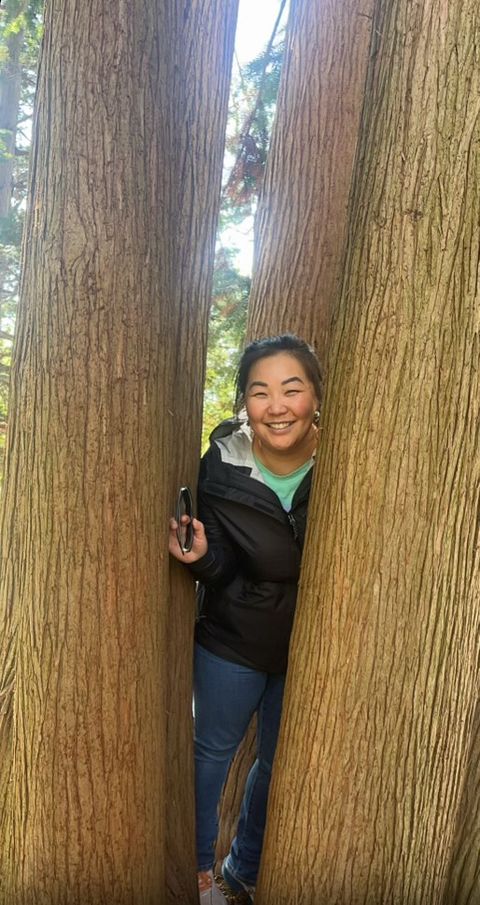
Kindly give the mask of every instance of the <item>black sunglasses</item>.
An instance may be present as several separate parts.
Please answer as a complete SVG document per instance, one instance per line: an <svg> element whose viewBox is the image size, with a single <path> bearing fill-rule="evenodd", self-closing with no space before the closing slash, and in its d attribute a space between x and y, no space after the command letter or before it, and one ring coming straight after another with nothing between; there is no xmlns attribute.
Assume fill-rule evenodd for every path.
<svg viewBox="0 0 480 905"><path fill-rule="evenodd" d="M177 500L176 513L177 531L176 531L178 542L183 554L191 552L194 536L193 525L192 521L193 517L193 500L191 492L188 486L184 486L180 488ZM189 523L182 524L182 516L189 516Z"/></svg>

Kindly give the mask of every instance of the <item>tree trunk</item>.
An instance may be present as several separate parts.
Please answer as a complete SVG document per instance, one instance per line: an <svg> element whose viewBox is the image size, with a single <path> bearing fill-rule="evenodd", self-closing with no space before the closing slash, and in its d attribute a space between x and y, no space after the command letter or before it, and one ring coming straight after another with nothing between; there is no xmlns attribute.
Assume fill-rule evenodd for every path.
<svg viewBox="0 0 480 905"><path fill-rule="evenodd" d="M268 159L265 181L256 222L257 249L255 269L249 303L249 336L256 337L287 331L296 332L315 345L323 362L327 352L327 329L338 293L346 234L346 212L362 104L370 41L373 0L292 0L276 117ZM221 802L217 860L223 857L235 832L244 785L255 756L256 725L252 725L231 767Z"/></svg>
<svg viewBox="0 0 480 905"><path fill-rule="evenodd" d="M256 900L261 905L297 902L303 905L432 905L442 902L457 816L465 780L478 680L480 613L478 523L480 500L479 220L480 216L480 9L476 0L378 0L374 21L376 41L368 80L352 199L346 268L334 336L296 623L292 643L283 723L272 786L264 854Z"/></svg>
<svg viewBox="0 0 480 905"><path fill-rule="evenodd" d="M173 402L175 417L171 462L174 489L188 482L195 489L199 461L207 337L207 315L211 301L217 218L220 202L221 180L230 80L238 6L238 0L196 0L188 18L180 21L182 31L183 104L180 109L175 154L182 148L184 157L179 162L180 189L177 214L175 259L177 334L172 334L175 359L174 384L175 400L166 398L167 409ZM193 625L192 582L182 566L171 563L168 623L167 780L167 880L169 903L186 902L190 878L185 868L196 865L193 824L194 810L193 798L192 649ZM198 895L195 881L194 902Z"/></svg>
<svg viewBox="0 0 480 905"><path fill-rule="evenodd" d="M257 244L255 269L249 308L249 335L258 336L288 331L297 332L312 342L323 360L327 350L327 335L331 314L338 296L346 234L346 214L362 104L370 43L373 0L292 0L285 59L265 180L256 223Z"/></svg>
<svg viewBox="0 0 480 905"><path fill-rule="evenodd" d="M455 841L451 860L448 880L443 900L443 905L477 905L480 901L480 702L477 702L472 738L472 744L462 799L457 814L457 823Z"/></svg>
<svg viewBox="0 0 480 905"><path fill-rule="evenodd" d="M191 582L175 568L172 579L176 596L171 600L166 529L179 481L194 483L199 452L201 397L206 328L237 0L202 0L186 4L141 0L137 4L50 0L46 8L32 167L30 209L24 245L24 269L15 353L3 513L2 658L0 666L2 775L10 778L3 832L1 903L65 905L154 905L166 901L195 902L191 744L191 646L193 611Z"/></svg>
<svg viewBox="0 0 480 905"><path fill-rule="evenodd" d="M219 817L219 831L215 855L217 872L221 871L221 863L230 850L232 840L235 837L241 805L249 772L256 758L256 743L257 721L255 716L249 726L240 746L230 767L224 787L220 804Z"/></svg>

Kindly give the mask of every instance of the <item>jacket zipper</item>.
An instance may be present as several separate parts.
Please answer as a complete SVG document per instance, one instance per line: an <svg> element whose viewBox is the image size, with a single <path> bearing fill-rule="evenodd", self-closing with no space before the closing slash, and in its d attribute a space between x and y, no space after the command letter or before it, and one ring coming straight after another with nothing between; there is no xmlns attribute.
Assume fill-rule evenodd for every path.
<svg viewBox="0 0 480 905"><path fill-rule="evenodd" d="M274 491L268 488L272 496L276 501L275 512L279 518L286 514L292 533L294 539L298 544L299 540L299 534L296 520L292 512L293 511L286 512L282 508L278 499ZM231 499L225 493L220 493L214 489L208 487L207 492L220 499ZM254 502L250 507L266 514L273 515L274 511L270 512L260 507L256 506ZM300 501L302 500L296 500L296 506Z"/></svg>
<svg viewBox="0 0 480 905"><path fill-rule="evenodd" d="M290 526L292 530L293 536L295 541L298 541L298 535L297 524L295 518L291 512L288 512L287 515Z"/></svg>

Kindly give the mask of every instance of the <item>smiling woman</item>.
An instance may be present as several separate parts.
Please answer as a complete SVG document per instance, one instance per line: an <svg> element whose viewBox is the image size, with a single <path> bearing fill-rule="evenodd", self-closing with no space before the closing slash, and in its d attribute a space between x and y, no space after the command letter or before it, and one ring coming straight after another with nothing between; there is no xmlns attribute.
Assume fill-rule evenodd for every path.
<svg viewBox="0 0 480 905"><path fill-rule="evenodd" d="M316 425L322 389L319 364L312 349L299 337L285 335L252 342L243 352L237 374L236 419L223 422L212 434L210 448L202 459L198 489L199 519L193 519L193 544L190 552L183 552L178 545L176 519L170 522L170 553L185 564L200 583L201 616L197 624L194 685L195 715L196 829L200 903L207 905L227 902L213 878L214 845L218 830L217 806L228 768L254 713L258 713L257 758L248 776L236 836L222 867L223 878L234 892L245 891L253 898L263 839L270 777L279 726L291 628L293 620L316 442Z"/></svg>
<svg viewBox="0 0 480 905"><path fill-rule="evenodd" d="M316 436L315 421L319 403L319 391L309 379L302 363L288 352L281 352L272 357L260 359L250 370L246 394L246 407L253 436L252 446L254 455L273 472L280 475L288 474L310 459L316 446Z"/></svg>

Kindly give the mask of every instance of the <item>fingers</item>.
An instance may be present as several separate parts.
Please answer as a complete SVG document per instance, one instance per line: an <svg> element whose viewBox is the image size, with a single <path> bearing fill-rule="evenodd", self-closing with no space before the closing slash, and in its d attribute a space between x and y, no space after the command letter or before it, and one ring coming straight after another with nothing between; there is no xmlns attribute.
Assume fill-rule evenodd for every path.
<svg viewBox="0 0 480 905"><path fill-rule="evenodd" d="M194 518L192 519L193 535L193 540L192 551L197 559L205 555L208 549L208 544L204 524L198 519Z"/></svg>
<svg viewBox="0 0 480 905"><path fill-rule="evenodd" d="M177 532L179 527L176 519L172 517L169 521L169 530L168 545L170 554L181 561L183 558L183 552L179 544Z"/></svg>
<svg viewBox="0 0 480 905"><path fill-rule="evenodd" d="M206 538L204 524L198 519L192 517L193 539L192 550L188 553L184 553L179 543L177 533L178 527L178 523L176 519L172 517L169 521L169 550L170 554L183 563L187 563L194 562L205 554L208 548L208 543ZM181 519L181 524L186 526L190 521L190 517L185 515Z"/></svg>
<svg viewBox="0 0 480 905"><path fill-rule="evenodd" d="M175 518L171 517L169 521L169 527L171 531L176 531L178 527L178 524ZM187 525L190 521L190 517L186 515L183 515L180 520L182 525ZM192 521L196 521L193 518Z"/></svg>

